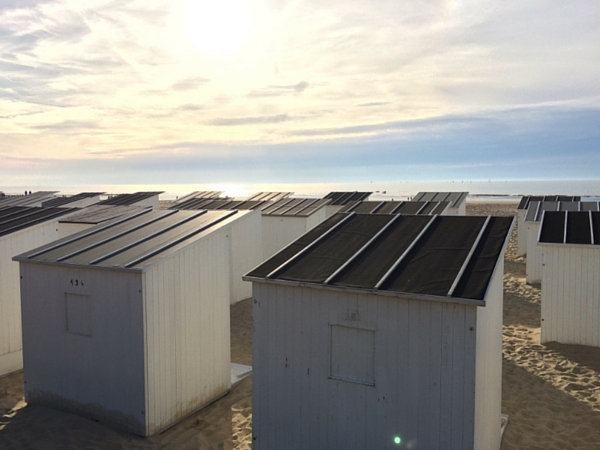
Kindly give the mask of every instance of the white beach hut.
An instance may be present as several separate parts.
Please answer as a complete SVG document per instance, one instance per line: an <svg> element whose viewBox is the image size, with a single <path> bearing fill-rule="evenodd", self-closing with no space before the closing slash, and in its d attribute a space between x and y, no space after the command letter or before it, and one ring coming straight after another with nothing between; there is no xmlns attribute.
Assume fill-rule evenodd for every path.
<svg viewBox="0 0 600 450"><path fill-rule="evenodd" d="M598 210L598 202L584 202L562 201L554 202L546 201L542 202L534 201L530 201L524 223L526 228L527 247L526 270L526 283L533 284L541 283L542 273L542 249L538 244L538 240L542 215L546 211L565 211Z"/></svg>
<svg viewBox="0 0 600 450"><path fill-rule="evenodd" d="M543 257L541 296L541 343L555 341L566 344L576 344L600 347L600 211L574 211L557 212L548 211L543 214L538 244L542 247Z"/></svg>
<svg viewBox="0 0 600 450"><path fill-rule="evenodd" d="M261 261L271 256L326 219L326 208L330 200L326 199L298 198L286 198L262 209L262 259L256 264L248 269L254 267Z"/></svg>
<svg viewBox="0 0 600 450"><path fill-rule="evenodd" d="M330 200L326 207L326 216L328 217L338 212L345 206L351 203L359 202L368 200L372 192L359 192L355 191L351 192L333 191L322 198Z"/></svg>
<svg viewBox="0 0 600 450"><path fill-rule="evenodd" d="M58 218L75 210L70 209L27 207L16 207L0 208L0 376L9 373L22 369L21 309L20 304L19 271L18 264L12 261L12 257L18 254L48 243L58 238L57 225Z"/></svg>
<svg viewBox="0 0 600 450"><path fill-rule="evenodd" d="M232 211L186 211L150 210L140 216L119 218L16 257L20 264L22 301L25 398L28 403L45 405L90 417L123 430L144 436L157 433L227 392L231 382L229 309L230 287L230 237L232 223L247 213Z"/></svg>
<svg viewBox="0 0 600 450"><path fill-rule="evenodd" d="M360 202L352 202L343 207L339 212L349 212L379 214L399 214L422 215L449 215L450 202L426 201L362 201Z"/></svg>
<svg viewBox="0 0 600 450"><path fill-rule="evenodd" d="M564 202L571 201L579 201L582 199L578 196L552 195L545 196L523 196L517 207L517 256L523 256L527 254L527 225L525 224L525 220L530 202L556 202L560 201Z"/></svg>
<svg viewBox="0 0 600 450"><path fill-rule="evenodd" d="M245 276L253 283L253 449L393 449L398 448L498 450L501 442L502 314L503 251L514 218L507 217L419 216L337 213Z"/></svg>
<svg viewBox="0 0 600 450"><path fill-rule="evenodd" d="M420 192L412 198L412 201L431 202L431 201L442 202L450 202L447 212L448 215L466 215L466 200L469 192Z"/></svg>

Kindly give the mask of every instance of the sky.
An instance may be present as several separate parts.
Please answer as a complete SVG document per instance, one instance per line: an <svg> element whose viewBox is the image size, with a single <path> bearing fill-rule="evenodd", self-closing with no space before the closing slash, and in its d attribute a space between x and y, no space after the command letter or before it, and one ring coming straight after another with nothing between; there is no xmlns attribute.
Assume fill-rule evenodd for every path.
<svg viewBox="0 0 600 450"><path fill-rule="evenodd" d="M535 0L327 0L167 0L0 0L0 185L204 183L227 182L256 183L311 183L328 182L550 179L600 179L600 3L596 0L545 1Z"/></svg>

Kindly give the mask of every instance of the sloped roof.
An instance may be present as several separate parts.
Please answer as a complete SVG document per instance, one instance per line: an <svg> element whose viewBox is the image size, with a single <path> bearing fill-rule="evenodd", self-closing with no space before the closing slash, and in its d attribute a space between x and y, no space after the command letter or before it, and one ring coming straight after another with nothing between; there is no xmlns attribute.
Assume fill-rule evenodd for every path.
<svg viewBox="0 0 600 450"><path fill-rule="evenodd" d="M513 217L449 216L419 216L376 214L337 213L302 236L246 275L245 280L250 281L311 285L325 287L366 290L384 294L406 294L445 301L459 301L482 305L491 276L502 253L513 222Z"/></svg>
<svg viewBox="0 0 600 450"><path fill-rule="evenodd" d="M13 258L18 261L131 270L142 270L180 250L224 225L242 216L247 213L234 211L190 211L145 209L143 214L122 217L97 225L86 230Z"/></svg>
<svg viewBox="0 0 600 450"><path fill-rule="evenodd" d="M517 208L517 209L524 210L528 209L529 203L533 201L542 202L559 202L567 202L580 201L582 197L578 196L556 195L547 195L545 196L523 196Z"/></svg>
<svg viewBox="0 0 600 450"><path fill-rule="evenodd" d="M43 201L51 199L57 191L38 191L28 195L11 196L0 199L0 207L17 206L40 206Z"/></svg>
<svg viewBox="0 0 600 450"><path fill-rule="evenodd" d="M525 218L525 221L530 222L540 222L544 211L599 211L599 202L560 201L530 201Z"/></svg>
<svg viewBox="0 0 600 450"><path fill-rule="evenodd" d="M426 201L449 202L451 208L458 208L466 199L468 195L468 192L420 192L411 200L416 201Z"/></svg>
<svg viewBox="0 0 600 450"><path fill-rule="evenodd" d="M297 198L287 198L278 201L271 205L266 207L262 211L262 215L267 216L283 216L308 217L329 203L329 199Z"/></svg>
<svg viewBox="0 0 600 450"><path fill-rule="evenodd" d="M44 207L59 207L67 205L82 200L95 197L98 197L104 193L102 192L84 192L74 195L70 196L66 196L56 197L52 199L43 202L42 205Z"/></svg>
<svg viewBox="0 0 600 450"><path fill-rule="evenodd" d="M331 192L324 197L324 199L331 199L331 205L337 206L341 206L345 205L350 202L353 202L367 200L372 193L373 192L356 192L358 191L350 192L337 192L333 191L335 192Z"/></svg>
<svg viewBox="0 0 600 450"><path fill-rule="evenodd" d="M157 191L155 192L138 192L130 194L121 194L113 196L109 198L98 203L100 205L134 205L134 204L152 197L157 196L165 191Z"/></svg>
<svg viewBox="0 0 600 450"><path fill-rule="evenodd" d="M600 245L600 211L547 211L543 214L539 238L539 243L568 244Z"/></svg>
<svg viewBox="0 0 600 450"><path fill-rule="evenodd" d="M363 201L361 202L352 202L343 207L339 212L346 212L388 214L404 214L427 215L442 214L449 206L449 202L443 202L431 201L427 202L407 201Z"/></svg>
<svg viewBox="0 0 600 450"><path fill-rule="evenodd" d="M193 199L193 198L183 202L172 206L168 209L193 210L198 210L202 209L211 210L249 210L260 209L272 203L268 201L265 201L235 200L231 198L208 199L202 198Z"/></svg>
<svg viewBox="0 0 600 450"><path fill-rule="evenodd" d="M25 207L22 206L13 206L0 208L0 236L4 236L21 230L46 221L55 219L66 214L76 211L76 209L62 208Z"/></svg>
<svg viewBox="0 0 600 450"><path fill-rule="evenodd" d="M291 196L294 192L261 192L251 196L246 200L251 201L268 201L275 202Z"/></svg>
<svg viewBox="0 0 600 450"><path fill-rule="evenodd" d="M224 191L196 191L181 197L175 200L172 204L173 206L193 199L218 199L223 195Z"/></svg>
<svg viewBox="0 0 600 450"><path fill-rule="evenodd" d="M67 216L59 220L60 223L97 224L126 215L133 215L141 213L147 209L146 207L132 206L99 205L95 204L81 209L77 212Z"/></svg>

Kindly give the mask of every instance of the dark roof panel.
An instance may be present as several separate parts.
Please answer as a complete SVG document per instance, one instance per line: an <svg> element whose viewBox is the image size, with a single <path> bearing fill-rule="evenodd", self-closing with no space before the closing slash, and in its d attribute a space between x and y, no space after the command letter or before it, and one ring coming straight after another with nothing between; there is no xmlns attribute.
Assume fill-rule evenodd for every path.
<svg viewBox="0 0 600 450"><path fill-rule="evenodd" d="M541 227L539 241L541 243L568 244L578 244L587 245L591 244L600 245L600 231L597 223L599 211L564 211L546 212L543 217Z"/></svg>
<svg viewBox="0 0 600 450"><path fill-rule="evenodd" d="M17 206L40 206L43 201L52 199L52 197L59 191L38 191L28 195L8 196L0 199L0 207Z"/></svg>
<svg viewBox="0 0 600 450"><path fill-rule="evenodd" d="M513 221L512 217L500 218L469 216L410 216L386 214L337 213L247 274L247 278L256 280L313 284L450 298L459 298L479 301L484 300L487 287L506 242Z"/></svg>
<svg viewBox="0 0 600 450"><path fill-rule="evenodd" d="M284 216L307 217L313 214L319 209L327 204L329 200L309 198L286 198L280 200L273 204L263 209L262 210L262 216Z"/></svg>

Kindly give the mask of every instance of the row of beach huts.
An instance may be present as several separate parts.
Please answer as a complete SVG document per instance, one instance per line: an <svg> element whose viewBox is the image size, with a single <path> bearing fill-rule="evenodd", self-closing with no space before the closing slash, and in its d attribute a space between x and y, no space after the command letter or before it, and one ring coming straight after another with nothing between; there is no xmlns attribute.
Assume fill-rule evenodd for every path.
<svg viewBox="0 0 600 450"><path fill-rule="evenodd" d="M501 405L502 350L503 252L513 224L513 218L465 216L466 193L419 193L410 201L371 201L369 192L333 192L322 198L296 198L289 192L257 194L247 199L224 198L221 192L193 192L161 210L157 192L126 194L99 201L99 192L61 198L50 192L0 199L0 374L24 368L26 401L78 413L144 437L159 432L228 392L231 386L229 305L253 297L253 444L255 449L290 448L403 448L500 449L502 424ZM542 245L574 248L573 234L585 228L583 220L560 208L550 211L540 214ZM597 210L576 210L589 216L589 244L600 243ZM557 231L543 231L556 221L550 213L564 214L563 242L556 242ZM527 214L519 213L519 244ZM596 279L591 268L585 280ZM551 258L566 261L561 253Z"/></svg>

